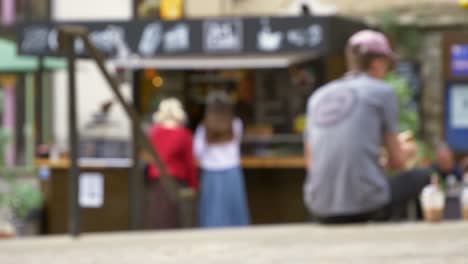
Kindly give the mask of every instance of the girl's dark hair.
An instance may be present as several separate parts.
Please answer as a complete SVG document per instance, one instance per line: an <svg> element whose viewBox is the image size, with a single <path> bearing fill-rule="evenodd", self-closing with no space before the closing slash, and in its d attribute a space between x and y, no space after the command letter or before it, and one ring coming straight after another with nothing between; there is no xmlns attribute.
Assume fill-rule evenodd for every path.
<svg viewBox="0 0 468 264"><path fill-rule="evenodd" d="M223 143L226 142L231 141L234 137L232 122L234 116L233 109L233 105L227 93L220 91L216 91L209 94L207 98L207 102L205 116L203 122L206 132L206 139L209 144Z"/></svg>

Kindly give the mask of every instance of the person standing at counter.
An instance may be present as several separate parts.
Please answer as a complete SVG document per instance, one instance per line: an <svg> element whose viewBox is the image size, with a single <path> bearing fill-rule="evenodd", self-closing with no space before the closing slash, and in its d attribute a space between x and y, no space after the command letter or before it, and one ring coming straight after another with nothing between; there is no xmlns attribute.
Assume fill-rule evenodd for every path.
<svg viewBox="0 0 468 264"><path fill-rule="evenodd" d="M199 223L201 227L215 227L248 225L250 221L249 213L247 205L243 172L240 166L240 144L243 132L243 128L242 121L238 118L234 118L233 105L228 95L224 92L216 91L208 95L205 116L203 122L196 130L194 137L194 150L201 168L201 178L199 216Z"/></svg>
<svg viewBox="0 0 468 264"><path fill-rule="evenodd" d="M154 115L155 125L150 129L149 136L151 144L160 157L167 170L168 174L176 179L180 187L189 187L197 190L198 185L197 170L193 153L193 142L191 132L184 127L186 116L180 101L174 98L164 99L160 104L158 110ZM158 168L154 165L150 164L147 171L150 182L149 193L147 227L157 229L175 228L180 227L179 218L179 210L177 202L173 201L162 185L159 179L160 175Z"/></svg>
<svg viewBox="0 0 468 264"><path fill-rule="evenodd" d="M349 223L391 219L411 200L417 197L422 189L428 184L430 171L426 170L418 170L404 171L388 179L385 175L383 167L397 170L402 169L409 154L402 147L399 137L398 107L397 98L392 88L382 81L390 69L394 56L387 39L382 33L370 30L365 30L357 33L351 37L352 49L356 51L356 61L348 65L356 68L349 74L318 89L308 101L305 140L305 154L308 166L308 173L304 186L304 201L314 218L323 223ZM382 144L388 154L387 164L378 163Z"/></svg>

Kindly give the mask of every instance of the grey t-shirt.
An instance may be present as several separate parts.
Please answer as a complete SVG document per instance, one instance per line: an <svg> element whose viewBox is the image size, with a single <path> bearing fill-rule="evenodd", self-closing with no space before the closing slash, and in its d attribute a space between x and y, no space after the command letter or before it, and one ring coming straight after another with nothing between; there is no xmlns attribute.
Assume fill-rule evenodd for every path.
<svg viewBox="0 0 468 264"><path fill-rule="evenodd" d="M306 161L311 165L304 186L304 199L307 207L315 214L321 217L359 214L380 208L390 201L389 185L378 162L384 134L390 132L398 132L398 113L397 100L392 88L383 82L364 74L349 76L330 83L322 87L313 94L308 100L305 140L311 146L311 160Z"/></svg>

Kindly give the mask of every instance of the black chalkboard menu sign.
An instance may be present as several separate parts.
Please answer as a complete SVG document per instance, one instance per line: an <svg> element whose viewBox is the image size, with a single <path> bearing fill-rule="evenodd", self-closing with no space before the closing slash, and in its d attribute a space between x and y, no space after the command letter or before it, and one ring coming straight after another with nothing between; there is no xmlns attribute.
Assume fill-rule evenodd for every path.
<svg viewBox="0 0 468 264"><path fill-rule="evenodd" d="M363 28L363 25L337 17L320 17L304 16L300 17L258 17L236 18L213 18L189 20L167 21L109 21L68 23L31 23L19 25L17 40L19 54L58 56L57 32L59 27L68 24L85 26L88 30L90 38L97 48L110 57L120 58L134 55L144 57L198 55L202 54L215 55L260 54L302 52L314 52L321 54L342 52L347 37L357 30ZM74 44L77 54L85 55L83 43L78 40Z"/></svg>

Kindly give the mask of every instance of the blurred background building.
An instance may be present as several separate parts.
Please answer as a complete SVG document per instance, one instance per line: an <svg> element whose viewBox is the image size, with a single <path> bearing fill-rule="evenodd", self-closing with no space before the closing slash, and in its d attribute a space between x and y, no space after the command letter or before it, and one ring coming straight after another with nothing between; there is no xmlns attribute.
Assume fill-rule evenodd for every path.
<svg viewBox="0 0 468 264"><path fill-rule="evenodd" d="M50 1L45 0L34 1L22 0L18 1L2 0L0 4L0 39L2 60L0 64L0 91L2 107L0 107L2 124L0 134L4 143L8 137L8 145L4 160L7 165L26 165L28 158L31 167L34 144L31 139L35 133L40 138L47 140L48 135L40 134L43 132L47 133L47 129L52 123L51 111L45 111L33 116L41 110L42 103L50 100L50 89L47 83L49 75L47 71L59 65L51 65L49 61L42 63L37 58L29 57L21 57L17 55L15 42L18 22L48 21L50 17ZM27 101L37 99L36 109L33 103L28 109ZM45 88L34 90L34 87L41 87ZM38 121L33 123L34 118ZM35 130L37 124L39 129Z"/></svg>
<svg viewBox="0 0 468 264"><path fill-rule="evenodd" d="M459 28L466 24L466 12L457 5L456 1L434 1L422 0L409 3L405 1L393 1L388 3L366 2L356 5L352 1L302 0L274 0L266 2L261 0L247 1L238 0L174 1L145 0L93 1L76 2L71 0L54 0L22 1L3 0L1 5L2 21L1 37L14 42L16 24L20 22L41 21L83 21L147 19L193 18L227 16L275 16L298 15L306 13L313 15L327 15L336 14L355 19L363 20L370 25L399 31L394 38L405 58L410 61L415 75L425 82L419 82L423 87L414 88L420 92L422 124L424 136L434 143L444 138L442 125L443 107L442 97L438 96L443 88L442 63L441 58L442 46L442 33L452 28ZM50 79L50 85L44 85L39 94L41 98L37 104L37 110L44 108L36 119L38 128L36 137L38 143L54 143L60 148L67 148L66 103L66 77L64 71L59 71ZM80 127L85 127L99 109L100 105L110 99L109 89L93 89L93 87L106 86L92 62L81 61L79 67L79 94L79 117ZM121 127L121 131L129 131L128 122L119 107L113 107L109 116ZM19 154L23 151L24 139L18 135L14 141ZM23 82L22 78L3 78L8 84L13 80ZM131 90L128 86L121 89L130 97ZM403 35L405 30L410 32L403 40L397 38ZM14 123L20 131L22 119ZM6 123L12 117L6 109ZM121 137L127 137L129 132L124 132ZM417 51L407 51L406 46ZM94 93L92 97L86 97L90 92ZM10 94L6 91L5 96L10 99ZM177 11L171 13L171 8Z"/></svg>
<svg viewBox="0 0 468 264"><path fill-rule="evenodd" d="M204 96L211 90L224 89L230 92L237 103L237 111L246 124L246 133L243 145L243 165L247 172L247 186L254 223L279 223L305 220L307 216L300 192L304 174L304 161L302 157L302 134L304 123L305 100L314 89L326 82L342 75L345 70L343 51L344 41L354 30L365 27L376 27L388 34L397 50L401 60L396 66L396 70L409 86L409 107L417 110L419 118L414 123L416 133L431 146L445 139L460 155L468 151L467 123L463 118L464 102L455 101L453 94L464 97L468 80L468 71L457 66L468 62L467 34L462 34L468 25L468 13L453 0L375 1L328 0L58 0L1 0L0 54L4 57L7 52L16 64L0 62L0 119L4 133L8 132L10 138L5 154L6 165L33 166L35 154L51 157L53 151L61 155L57 164L39 158L35 165L52 170L44 174L51 177L49 182L43 181L49 218L48 232L62 232L66 229L65 212L65 191L51 192L51 182L62 187L68 167L67 159L68 141L68 104L67 73L63 61L43 56L34 57L16 54L17 31L21 22L72 23L96 22L109 23L117 21L135 22L170 21L197 21L220 17L260 21L263 34L257 36L268 40L267 49L287 35L274 29L273 22L278 17L294 17L308 22L318 17L339 17L340 24L324 34L334 40L323 54L312 52L254 54L248 53L213 56L202 53L186 56L159 56L137 59L132 67L128 67L129 61L109 60L107 65L119 78L121 90L145 119L145 124L151 123L151 115L162 97L173 96L181 98L189 113L189 127L193 129L202 118ZM78 120L81 139L81 156L89 158L101 158L100 163L88 163L86 170L98 170L106 177L116 175L112 193L105 197L114 203L102 210L117 219L115 204L123 208L119 213L128 214L127 185L131 144L131 126L121 107L117 105L106 82L92 61L83 59L77 63ZM125 219L108 228L112 230L126 228L129 222ZM120 158L117 163L102 162L102 159ZM278 211L271 213L270 204L276 204ZM84 218L96 217L90 209ZM301 42L294 33L289 38ZM100 230L101 226L92 226L89 230Z"/></svg>
<svg viewBox="0 0 468 264"><path fill-rule="evenodd" d="M444 139L444 127L443 123L444 103L441 94L445 87L443 78L442 43L443 33L466 25L467 12L459 6L457 2L449 0L438 1L420 0L409 3L405 1L378 2L368 1L356 5L354 1L344 0L333 1L321 0L274 0L266 2L262 0L246 1L239 0L173 1L157 1L147 0L133 1L127 0L113 1L110 9L110 2L100 1L101 8L89 8L90 3L85 2L78 4L71 1L59 0L54 2L53 7L49 12L53 20L59 21L114 20L145 19L170 19L170 15L165 18L162 10L165 4L170 10L171 4L177 10L175 17L194 18L228 16L281 16L300 15L306 13L313 15L331 15L335 14L365 22L372 26L376 26L388 31L394 41L405 64L401 64L401 71L405 71L412 84L421 114L422 130L425 139L433 143ZM80 100L80 123L83 127L106 96L96 96L92 104ZM79 84L88 87L105 85L99 76L92 77L94 71L91 63L82 62L80 67L83 71L83 78ZM57 142L62 146L66 146L66 122L57 121L54 129ZM112 112L111 116L115 119L119 119L123 131L127 131L128 123L122 119L117 106ZM54 120L62 120L67 115L60 113L61 119L57 115ZM80 89L80 98L85 94L87 89ZM65 102L56 102L63 109ZM60 75L59 80L63 83L64 74ZM107 95L107 89L99 89ZM60 91L64 93L64 89L56 87ZM179 79L175 75L173 79Z"/></svg>

